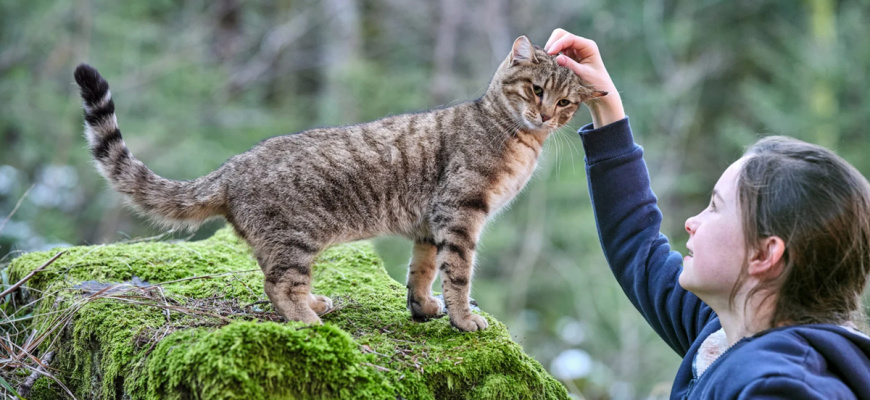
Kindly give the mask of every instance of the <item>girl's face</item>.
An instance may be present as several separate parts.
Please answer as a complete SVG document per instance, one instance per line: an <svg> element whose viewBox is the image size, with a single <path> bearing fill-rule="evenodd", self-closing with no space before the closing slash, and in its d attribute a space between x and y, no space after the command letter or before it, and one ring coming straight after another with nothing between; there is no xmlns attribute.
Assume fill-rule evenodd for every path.
<svg viewBox="0 0 870 400"><path fill-rule="evenodd" d="M716 310L718 306L728 307L730 294L739 276L744 263L746 254L740 209L737 197L737 178L746 159L741 158L728 167L715 185L709 206L699 214L688 219L684 226L689 233L689 239L687 244L688 254L684 259L682 272L679 277L680 285L696 295Z"/></svg>

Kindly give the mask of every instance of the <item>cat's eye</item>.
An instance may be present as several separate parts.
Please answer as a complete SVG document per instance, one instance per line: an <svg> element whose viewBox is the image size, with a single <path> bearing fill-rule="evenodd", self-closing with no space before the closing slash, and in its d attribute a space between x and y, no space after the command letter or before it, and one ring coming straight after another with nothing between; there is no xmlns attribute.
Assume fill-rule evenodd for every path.
<svg viewBox="0 0 870 400"><path fill-rule="evenodd" d="M565 99L562 99L557 102L557 104L558 106L563 107L569 106L571 102L569 100Z"/></svg>
<svg viewBox="0 0 870 400"><path fill-rule="evenodd" d="M534 94L538 96L542 96L543 92L543 89L540 87L536 85L533 85L533 90Z"/></svg>

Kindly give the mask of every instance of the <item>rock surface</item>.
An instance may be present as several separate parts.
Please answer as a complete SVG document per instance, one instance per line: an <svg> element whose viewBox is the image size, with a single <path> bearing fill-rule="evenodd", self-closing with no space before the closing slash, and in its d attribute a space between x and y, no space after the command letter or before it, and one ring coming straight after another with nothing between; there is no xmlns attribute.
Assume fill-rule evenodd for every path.
<svg viewBox="0 0 870 400"><path fill-rule="evenodd" d="M336 308L322 317L324 324L315 326L282 321L265 298L262 276L246 245L226 228L207 240L196 242L151 242L75 247L26 283L30 290L19 292L19 301L39 298L31 328L47 337L40 349L57 351L52 367L57 377L80 399L568 399L566 389L512 341L505 326L482 311L490 326L482 332L462 333L451 327L446 317L423 323L413 322L406 308L405 287L389 277L369 244L362 242L333 247L322 253L314 267L314 292L332 297ZM41 265L56 252L28 253L14 261L9 272L13 282ZM64 392L56 382L42 377L33 389L31 399L62 399Z"/></svg>

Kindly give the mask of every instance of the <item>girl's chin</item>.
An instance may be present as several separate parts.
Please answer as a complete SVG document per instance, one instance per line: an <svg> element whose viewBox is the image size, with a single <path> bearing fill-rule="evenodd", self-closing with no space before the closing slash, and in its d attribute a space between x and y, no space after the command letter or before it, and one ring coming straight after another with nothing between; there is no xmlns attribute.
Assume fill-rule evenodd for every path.
<svg viewBox="0 0 870 400"><path fill-rule="evenodd" d="M685 270L686 266L684 263L684 267L680 273L678 277L678 282L680 286L684 289L691 291L691 287L690 278L687 274L689 273Z"/></svg>

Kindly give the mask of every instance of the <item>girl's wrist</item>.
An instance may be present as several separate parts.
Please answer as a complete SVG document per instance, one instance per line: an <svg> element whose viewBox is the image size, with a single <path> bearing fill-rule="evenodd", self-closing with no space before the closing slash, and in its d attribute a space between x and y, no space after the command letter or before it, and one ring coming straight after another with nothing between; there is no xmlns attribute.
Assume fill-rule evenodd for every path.
<svg viewBox="0 0 870 400"><path fill-rule="evenodd" d="M625 118L625 114L621 99L617 91L614 90L603 97L598 98L588 102L586 104L590 111L594 128L596 129L610 124Z"/></svg>

